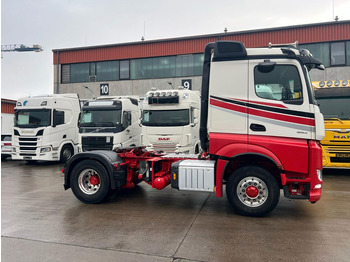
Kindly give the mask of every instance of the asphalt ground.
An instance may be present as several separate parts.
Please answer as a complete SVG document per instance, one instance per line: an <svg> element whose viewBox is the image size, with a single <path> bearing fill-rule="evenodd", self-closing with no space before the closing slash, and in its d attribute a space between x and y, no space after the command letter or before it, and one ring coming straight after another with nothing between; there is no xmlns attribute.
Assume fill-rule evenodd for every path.
<svg viewBox="0 0 350 262"><path fill-rule="evenodd" d="M282 196L276 208L269 216L261 218L244 217L237 214L230 206L225 196L218 199L214 193L205 193L178 191L168 187L159 192L143 182L133 190L121 191L112 196L106 203L94 205L86 205L77 200L70 190L64 191L63 182L62 165L55 163L46 163L28 164L23 161L1 161L1 261L157 261L325 261L350 261L350 170L327 170L324 174L324 185L322 198L318 203L312 204L304 200L290 200Z"/></svg>

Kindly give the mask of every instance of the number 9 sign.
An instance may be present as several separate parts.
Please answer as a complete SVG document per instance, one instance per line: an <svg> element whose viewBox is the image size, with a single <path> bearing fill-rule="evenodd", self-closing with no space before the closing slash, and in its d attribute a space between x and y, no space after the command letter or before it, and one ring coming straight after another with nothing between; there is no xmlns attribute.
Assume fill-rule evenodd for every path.
<svg viewBox="0 0 350 262"><path fill-rule="evenodd" d="M192 79L183 79L182 81L182 85L185 89L192 90Z"/></svg>

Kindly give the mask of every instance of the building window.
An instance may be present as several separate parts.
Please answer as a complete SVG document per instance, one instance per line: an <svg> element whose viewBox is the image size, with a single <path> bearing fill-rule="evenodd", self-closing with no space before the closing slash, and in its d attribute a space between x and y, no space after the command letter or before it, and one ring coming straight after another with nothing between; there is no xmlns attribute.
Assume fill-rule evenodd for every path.
<svg viewBox="0 0 350 262"><path fill-rule="evenodd" d="M96 65L96 81L112 81L119 80L119 61L106 61L104 62L97 62Z"/></svg>
<svg viewBox="0 0 350 262"><path fill-rule="evenodd" d="M203 72L204 55L202 54L195 54L194 57L194 75L199 76L201 76Z"/></svg>
<svg viewBox="0 0 350 262"><path fill-rule="evenodd" d="M194 56L192 55L182 55L176 57L176 76L180 77L181 76L190 76L194 75Z"/></svg>
<svg viewBox="0 0 350 262"><path fill-rule="evenodd" d="M130 64L129 60L122 60L124 61L120 61L120 79L123 80L130 79Z"/></svg>
<svg viewBox="0 0 350 262"><path fill-rule="evenodd" d="M69 83L103 81L112 81L134 79L144 79L165 78L194 76L200 76L202 73L204 54L188 54L190 55L171 56L148 58L127 60L115 61L109 61L62 65L62 74L61 79L62 83Z"/></svg>
<svg viewBox="0 0 350 262"><path fill-rule="evenodd" d="M346 64L345 57L345 42L337 42L335 43L331 43L330 53L331 59L331 66L345 65Z"/></svg>
<svg viewBox="0 0 350 262"><path fill-rule="evenodd" d="M298 49L306 49L310 51L313 56L314 57L322 61L324 66L327 67L331 66L330 65L330 43L318 43L314 44L307 44L299 45Z"/></svg>
<svg viewBox="0 0 350 262"><path fill-rule="evenodd" d="M89 74L90 68L89 63L81 63L79 64L71 64L70 67L70 81L71 83L84 82L88 82L89 80Z"/></svg>
<svg viewBox="0 0 350 262"><path fill-rule="evenodd" d="M70 66L69 64L67 65L62 65L61 70L61 82L64 83L69 83L70 81Z"/></svg>
<svg viewBox="0 0 350 262"><path fill-rule="evenodd" d="M347 59L346 62L347 60L347 65L350 65L350 41L347 41L346 44L346 49Z"/></svg>

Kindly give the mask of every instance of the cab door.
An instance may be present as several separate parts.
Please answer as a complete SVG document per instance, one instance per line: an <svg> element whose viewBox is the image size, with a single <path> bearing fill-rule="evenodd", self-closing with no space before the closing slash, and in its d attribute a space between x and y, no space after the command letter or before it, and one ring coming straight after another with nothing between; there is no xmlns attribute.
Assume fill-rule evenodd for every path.
<svg viewBox="0 0 350 262"><path fill-rule="evenodd" d="M315 120L308 97L307 87L301 65L296 60L278 59L274 60L253 60L249 61L248 135L248 151L271 156L280 160L286 172L301 173L308 173L308 168L309 148L308 143L315 129Z"/></svg>
<svg viewBox="0 0 350 262"><path fill-rule="evenodd" d="M296 60L287 60L278 59L274 60L253 60L249 61L249 71L250 75L249 80L248 127L248 134L252 135L282 137L288 137L302 139L311 139L314 128L314 114L311 112L306 83L301 66Z"/></svg>

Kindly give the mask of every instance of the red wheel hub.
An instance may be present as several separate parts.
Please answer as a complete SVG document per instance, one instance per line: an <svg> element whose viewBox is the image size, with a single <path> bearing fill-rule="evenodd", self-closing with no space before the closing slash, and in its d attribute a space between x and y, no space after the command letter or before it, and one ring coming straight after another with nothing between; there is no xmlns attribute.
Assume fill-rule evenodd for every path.
<svg viewBox="0 0 350 262"><path fill-rule="evenodd" d="M92 185L96 185L100 184L100 181L98 176L96 175L92 175L90 178L90 184Z"/></svg>
<svg viewBox="0 0 350 262"><path fill-rule="evenodd" d="M246 190L246 193L248 197L252 198L256 198L258 196L259 192L257 187L253 186L249 186Z"/></svg>

